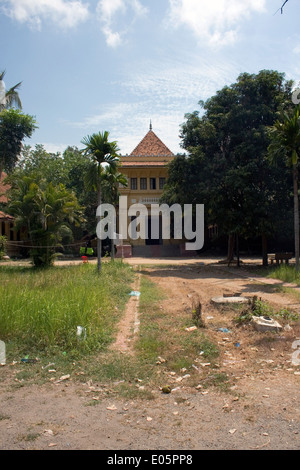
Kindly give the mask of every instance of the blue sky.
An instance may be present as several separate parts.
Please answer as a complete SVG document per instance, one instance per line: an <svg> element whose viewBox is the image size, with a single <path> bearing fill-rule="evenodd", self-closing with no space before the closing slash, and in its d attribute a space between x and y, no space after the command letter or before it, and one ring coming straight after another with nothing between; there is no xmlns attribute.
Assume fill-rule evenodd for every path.
<svg viewBox="0 0 300 470"><path fill-rule="evenodd" d="M35 116L39 127L28 143L33 146L38 143L42 144L50 151L63 151L69 144L82 148L81 140L86 135L105 130L109 131L111 140L117 140L122 154L130 153L148 131L151 119L154 131L174 153L181 152L179 134L185 114L199 109L198 101L207 99L224 86L233 83L241 72L256 73L265 68L283 72L298 85L300 81L300 0L288 0L281 15L280 8L284 0L48 0L0 0L0 70L6 70L5 81L6 89L22 80L20 92L24 112Z"/></svg>

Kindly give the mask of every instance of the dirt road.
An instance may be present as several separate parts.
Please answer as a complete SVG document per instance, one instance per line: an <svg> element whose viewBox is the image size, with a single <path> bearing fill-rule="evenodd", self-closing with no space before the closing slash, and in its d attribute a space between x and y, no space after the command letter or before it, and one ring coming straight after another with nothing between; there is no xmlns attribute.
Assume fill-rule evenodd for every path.
<svg viewBox="0 0 300 470"><path fill-rule="evenodd" d="M153 390L154 399L147 401L129 400L104 397L94 406L86 406L98 385L84 382L76 383L69 379L61 382L12 389L10 381L11 375L4 372L5 367L0 370L2 378L0 386L0 449L123 450L217 450L236 449L295 450L300 448L300 367L292 363L293 343L300 339L300 327L298 322L280 332L273 339L252 329L234 326L229 315L221 311L210 302L212 297L236 292L249 296L255 295L269 301L276 308L288 307L297 311L300 307L295 299L287 294L277 293L271 281L262 279L248 273L245 268L239 270L196 260L143 260L131 259L130 263L136 266L141 274L148 276L164 290L166 297L162 304L167 303L169 313L189 305L191 295L197 294L201 300L204 320L212 338L218 343L220 350L220 373L225 372L230 376L232 385L230 391L223 392L214 388L187 388L183 381L177 389L166 395L159 390ZM122 321L123 338L118 338L119 344L123 345L126 334L126 319ZM135 312L131 311L129 322L137 321ZM228 328L228 332L219 331L220 327Z"/></svg>

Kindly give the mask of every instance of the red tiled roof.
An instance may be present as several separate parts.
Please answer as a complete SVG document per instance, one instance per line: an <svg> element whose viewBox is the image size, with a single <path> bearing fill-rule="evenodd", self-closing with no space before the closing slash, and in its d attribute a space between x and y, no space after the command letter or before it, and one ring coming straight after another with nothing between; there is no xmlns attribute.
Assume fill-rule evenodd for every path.
<svg viewBox="0 0 300 470"><path fill-rule="evenodd" d="M10 185L6 184L3 183L3 182L7 175L6 173L2 172L0 182L0 202L3 203L7 203L7 198L5 195L6 192L10 189Z"/></svg>
<svg viewBox="0 0 300 470"><path fill-rule="evenodd" d="M168 148L157 136L150 127L150 129L146 135L135 148L129 156L172 156L174 155Z"/></svg>
<svg viewBox="0 0 300 470"><path fill-rule="evenodd" d="M0 219L6 219L13 220L14 218L10 215L6 214L2 211L0 211Z"/></svg>
<svg viewBox="0 0 300 470"><path fill-rule="evenodd" d="M168 163L166 162L160 161L156 162L140 161L122 161L122 167L141 166L145 166L147 167L152 166L156 167L157 166L164 166Z"/></svg>

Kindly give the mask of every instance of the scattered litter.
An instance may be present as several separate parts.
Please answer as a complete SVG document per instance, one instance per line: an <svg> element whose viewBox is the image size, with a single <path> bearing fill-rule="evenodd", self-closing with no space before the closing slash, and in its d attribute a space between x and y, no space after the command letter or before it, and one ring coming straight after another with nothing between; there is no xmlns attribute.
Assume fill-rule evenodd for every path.
<svg viewBox="0 0 300 470"><path fill-rule="evenodd" d="M128 294L131 296L135 296L139 297L140 296L140 292L138 291L132 291Z"/></svg>
<svg viewBox="0 0 300 470"><path fill-rule="evenodd" d="M4 341L0 341L0 365L5 365L6 363L6 346Z"/></svg>
<svg viewBox="0 0 300 470"><path fill-rule="evenodd" d="M190 377L190 374L186 374L181 378L185 379Z"/></svg>
<svg viewBox="0 0 300 470"><path fill-rule="evenodd" d="M193 327L189 327L185 328L185 331L192 331L197 330L197 326L191 326Z"/></svg>
<svg viewBox="0 0 300 470"><path fill-rule="evenodd" d="M152 421L153 418L151 417L147 417L147 421Z"/></svg>
<svg viewBox="0 0 300 470"><path fill-rule="evenodd" d="M27 357L26 355L25 358L21 359L21 362L26 363L36 363L39 361L36 359L29 359L28 355Z"/></svg>
<svg viewBox="0 0 300 470"><path fill-rule="evenodd" d="M294 353L292 355L292 363L295 367L296 366L300 365L300 340L295 340L292 345L292 349L295 349Z"/></svg>
<svg viewBox="0 0 300 470"><path fill-rule="evenodd" d="M273 331L277 332L281 330L282 326L275 320L267 316L253 316L251 320L255 329L262 332L269 331Z"/></svg>
<svg viewBox="0 0 300 470"><path fill-rule="evenodd" d="M171 387L169 386L163 386L162 388L162 392L166 394L172 393L171 392Z"/></svg>
<svg viewBox="0 0 300 470"><path fill-rule="evenodd" d="M226 328L219 328L218 331L226 333L230 333L230 330Z"/></svg>
<svg viewBox="0 0 300 470"><path fill-rule="evenodd" d="M236 344L235 342L235 347L240 347L240 343L238 341Z"/></svg>
<svg viewBox="0 0 300 470"><path fill-rule="evenodd" d="M55 363L50 363L47 365L42 367L42 369L47 369L47 368L55 365Z"/></svg>
<svg viewBox="0 0 300 470"><path fill-rule="evenodd" d="M77 337L79 337L81 339L85 339L86 337L86 328L81 326L77 326L77 330L76 333Z"/></svg>
<svg viewBox="0 0 300 470"><path fill-rule="evenodd" d="M68 380L70 378L70 374L65 375L61 376L58 380L54 382L56 384L61 382L65 380Z"/></svg>
<svg viewBox="0 0 300 470"><path fill-rule="evenodd" d="M234 434L236 431L236 429L230 429L229 432L230 434Z"/></svg>
<svg viewBox="0 0 300 470"><path fill-rule="evenodd" d="M54 434L52 430L50 429L45 429L44 431L44 435L53 436Z"/></svg>
<svg viewBox="0 0 300 470"><path fill-rule="evenodd" d="M112 406L109 406L105 409L112 411L118 410L116 409L118 408L114 405L110 405Z"/></svg>
<svg viewBox="0 0 300 470"><path fill-rule="evenodd" d="M159 356L158 357L156 363L157 364L165 363L167 361L165 359Z"/></svg>

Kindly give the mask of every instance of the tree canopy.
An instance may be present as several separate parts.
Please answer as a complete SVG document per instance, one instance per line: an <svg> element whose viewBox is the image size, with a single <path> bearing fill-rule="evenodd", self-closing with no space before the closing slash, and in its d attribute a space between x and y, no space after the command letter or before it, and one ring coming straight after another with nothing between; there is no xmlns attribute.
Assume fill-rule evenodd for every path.
<svg viewBox="0 0 300 470"><path fill-rule="evenodd" d="M263 70L257 74L242 73L231 86L226 86L205 102L200 102L203 112L196 111L186 115L186 120L181 127L182 146L188 153L187 157L176 158L170 165L169 177L164 196L165 201L185 203L204 203L207 224L218 224L219 232L232 237L238 235L247 238L260 235L265 237L273 232L276 224L280 222L290 208L290 201L287 169L282 163L272 167L268 158L268 147L270 140L268 129L275 121L280 111L290 106L292 81L285 81L284 74L274 71Z"/></svg>
<svg viewBox="0 0 300 470"><path fill-rule="evenodd" d="M61 183L55 185L45 179L41 179L37 180L33 175L29 176L19 174L10 179L12 186L9 192L9 211L15 218L15 229L26 228L29 238L31 247L30 252L35 266L50 266L54 259L56 251L63 237L70 232L69 223L79 223L82 218L81 209L74 193L70 191Z"/></svg>
<svg viewBox="0 0 300 470"><path fill-rule="evenodd" d="M87 186L90 190L97 190L97 208L102 204L102 186L103 176L105 172L105 167L110 166L113 170L117 170L119 160L118 155L119 149L116 141L109 141L109 131L103 131L83 138L82 143L85 147L82 151L83 155L89 158L92 163L90 170L86 175L85 179ZM98 262L97 264L99 273L101 270L101 240L98 236L97 241L97 254ZM100 217L98 217L98 222L100 221Z"/></svg>
<svg viewBox="0 0 300 470"><path fill-rule="evenodd" d="M30 138L37 126L34 117L27 114L24 114L19 110L11 108L9 109L5 109L0 112L0 177L3 170L11 172L15 166L21 153L24 138Z"/></svg>
<svg viewBox="0 0 300 470"><path fill-rule="evenodd" d="M4 110L2 109L7 109L12 107L15 106L20 109L22 109L22 104L21 100L19 96L18 90L23 82L20 82L9 89L7 91L3 80L6 72L2 71L1 73L0 71L0 111Z"/></svg>

